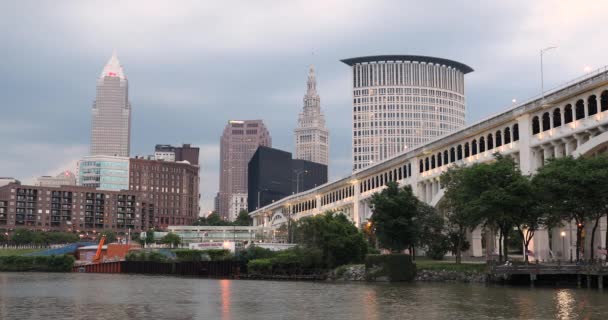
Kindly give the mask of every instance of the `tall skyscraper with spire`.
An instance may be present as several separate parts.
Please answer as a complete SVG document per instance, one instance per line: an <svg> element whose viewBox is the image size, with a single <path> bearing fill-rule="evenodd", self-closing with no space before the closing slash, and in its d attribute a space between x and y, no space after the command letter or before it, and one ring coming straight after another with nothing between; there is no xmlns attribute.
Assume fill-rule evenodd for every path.
<svg viewBox="0 0 608 320"><path fill-rule="evenodd" d="M128 82L115 52L113 52L112 56L105 66L97 82L96 99L93 104L92 109L91 136L90 151L91 155L102 155L128 157L130 152L130 136L131 114L131 106L128 97Z"/></svg>
<svg viewBox="0 0 608 320"><path fill-rule="evenodd" d="M320 107L320 99L316 89L316 79L314 67L311 64L308 75L307 91L303 99L304 104L303 109L298 118L298 127L294 130L296 150L295 155L295 159L301 159L323 164L328 166L329 160L329 133L325 125L325 119Z"/></svg>

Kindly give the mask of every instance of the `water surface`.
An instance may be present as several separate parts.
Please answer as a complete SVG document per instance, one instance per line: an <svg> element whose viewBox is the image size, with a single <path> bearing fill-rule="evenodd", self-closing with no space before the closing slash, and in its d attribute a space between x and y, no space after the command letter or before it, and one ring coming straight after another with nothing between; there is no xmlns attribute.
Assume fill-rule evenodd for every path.
<svg viewBox="0 0 608 320"><path fill-rule="evenodd" d="M157 276L101 274L0 273L0 319L230 319L479 319L608 319L608 293L584 289L560 289L451 284L412 283L408 284L328 283L200 279Z"/></svg>

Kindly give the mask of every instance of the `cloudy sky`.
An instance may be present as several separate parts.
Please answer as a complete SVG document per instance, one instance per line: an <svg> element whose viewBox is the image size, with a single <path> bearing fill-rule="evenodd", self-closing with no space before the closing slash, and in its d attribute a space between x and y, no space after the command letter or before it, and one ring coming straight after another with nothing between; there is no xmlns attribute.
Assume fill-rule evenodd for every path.
<svg viewBox="0 0 608 320"><path fill-rule="evenodd" d="M539 49L552 45L560 47L545 56L545 89L584 75L585 67L598 68L608 64L608 29L604 28L608 1L329 1L265 1L0 1L0 98L0 176L12 176L27 182L40 175L56 174L63 169L75 167L75 162L88 152L91 104L95 97L96 79L115 48L130 82L130 99L133 107L132 154L151 154L156 143L191 143L201 148L202 210L209 211L218 188L219 140L223 127L229 119L263 119L271 132L274 147L293 152L293 133L305 90L308 64L316 65L321 103L331 135L330 178L334 179L348 174L351 167L351 145L350 70L340 59L358 56L385 54L412 54L436 56L461 61L476 70L466 76L467 122L471 123L509 107L513 98L521 101L540 93Z"/></svg>

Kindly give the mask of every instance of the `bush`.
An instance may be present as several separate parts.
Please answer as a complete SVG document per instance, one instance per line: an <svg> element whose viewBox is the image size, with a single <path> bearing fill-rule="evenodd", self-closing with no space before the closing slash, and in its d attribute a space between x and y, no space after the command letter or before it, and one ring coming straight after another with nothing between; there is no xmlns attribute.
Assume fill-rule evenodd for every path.
<svg viewBox="0 0 608 320"><path fill-rule="evenodd" d="M66 255L60 256L56 256L8 256L0 257L0 271L16 271L20 272L29 271L52 272L71 272L75 259L71 256Z"/></svg>
<svg viewBox="0 0 608 320"><path fill-rule="evenodd" d="M450 240L448 236L442 234L434 235L432 241L429 242L426 247L426 256L434 260L443 260L446 253L450 250L451 246Z"/></svg>
<svg viewBox="0 0 608 320"><path fill-rule="evenodd" d="M213 249L209 250L205 250L201 252L208 254L209 258L210 257L211 261L220 261L229 260L233 257L230 251L226 249Z"/></svg>
<svg viewBox="0 0 608 320"><path fill-rule="evenodd" d="M416 265L412 261L410 255L400 254L388 254L386 255L367 255L365 263L366 277L369 280L381 280L385 279L392 282L403 281L409 281L413 280L416 274Z"/></svg>
<svg viewBox="0 0 608 320"><path fill-rule="evenodd" d="M322 252L318 249L296 247L274 253L274 257L249 260L247 265L250 273L255 274L298 274L310 270L318 269L324 267L324 264Z"/></svg>
<svg viewBox="0 0 608 320"><path fill-rule="evenodd" d="M173 251L176 255L178 261L208 261L210 260L210 256L204 251L199 250L183 249L179 249Z"/></svg>
<svg viewBox="0 0 608 320"><path fill-rule="evenodd" d="M163 262L167 261L167 257L161 253L155 251L151 251L147 252L145 251L137 252L133 251L131 252L130 252L126 255L125 260L130 261L146 261Z"/></svg>
<svg viewBox="0 0 608 320"><path fill-rule="evenodd" d="M240 252L238 256L238 260L246 263L249 261L257 259L265 259L273 257L277 254L270 249L262 248L257 246L251 245L245 250Z"/></svg>
<svg viewBox="0 0 608 320"><path fill-rule="evenodd" d="M247 265L248 271L249 273L254 274L270 274L272 271L273 263L271 259L256 259L249 261Z"/></svg>

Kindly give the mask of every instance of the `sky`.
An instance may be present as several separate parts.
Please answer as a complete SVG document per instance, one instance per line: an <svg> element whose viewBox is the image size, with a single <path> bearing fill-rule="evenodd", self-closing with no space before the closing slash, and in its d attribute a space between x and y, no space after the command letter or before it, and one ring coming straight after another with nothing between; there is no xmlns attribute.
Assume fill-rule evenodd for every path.
<svg viewBox="0 0 608 320"><path fill-rule="evenodd" d="M306 89L307 70L310 64L315 65L322 108L330 134L330 181L348 175L351 170L351 70L340 59L367 55L404 54L433 56L455 60L471 66L475 71L465 76L467 125L513 106L512 100L523 101L540 93L540 49L550 46L559 47L544 54L544 89L554 87L608 64L608 28L603 27L608 6L606 1L431 1L290 0L228 1L112 1L37 1L21 0L0 2L0 135L0 176L15 177L25 183L33 183L38 175L55 175L66 169L74 170L77 160L88 154L92 103L95 98L96 80L112 52L116 51L129 81L132 110L131 156L153 154L155 144L173 144L190 143L201 148L201 212L211 211L219 183L219 140L224 126L230 119L263 119L269 129L275 148L294 152L293 133Z"/></svg>

